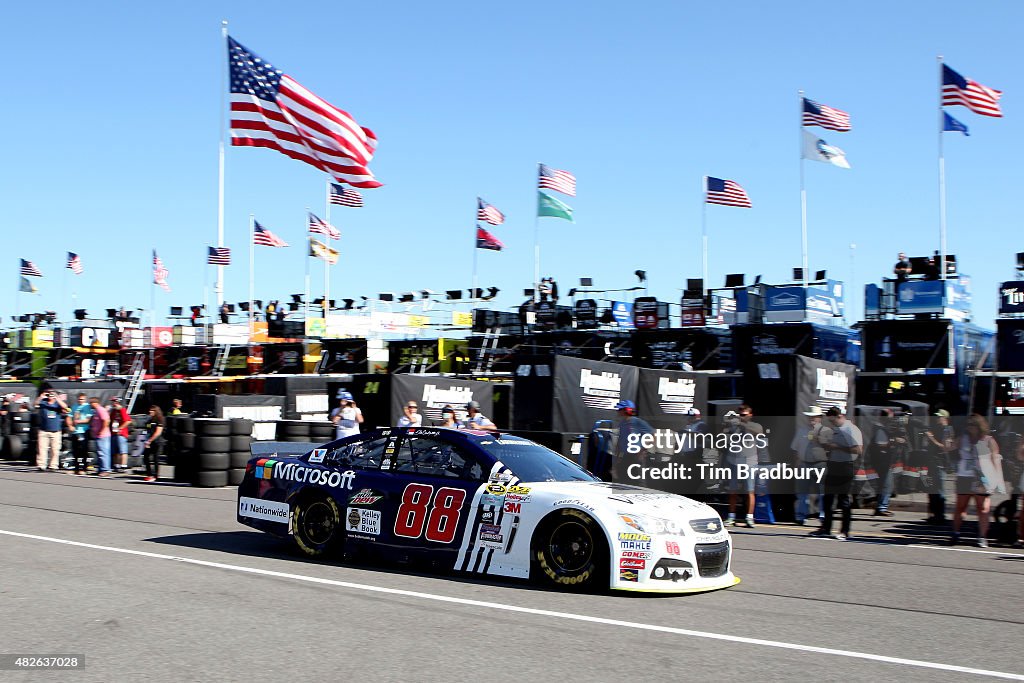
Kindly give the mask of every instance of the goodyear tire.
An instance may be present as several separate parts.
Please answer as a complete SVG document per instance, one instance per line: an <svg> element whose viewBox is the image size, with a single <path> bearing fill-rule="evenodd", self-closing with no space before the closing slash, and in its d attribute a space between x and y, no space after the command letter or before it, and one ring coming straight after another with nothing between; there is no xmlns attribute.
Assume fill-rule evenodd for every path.
<svg viewBox="0 0 1024 683"><path fill-rule="evenodd" d="M292 517L292 535L299 550L308 557L322 557L329 554L340 545L344 529L340 509L334 500L319 493L301 497L294 510Z"/></svg>
<svg viewBox="0 0 1024 683"><path fill-rule="evenodd" d="M225 471L229 469L230 457L228 453L224 452L202 452L198 454L198 462L199 470L206 471Z"/></svg>
<svg viewBox="0 0 1024 683"><path fill-rule="evenodd" d="M230 436L231 432L231 424L229 420L216 418L207 418L203 419L192 419L195 426L195 433L201 436Z"/></svg>
<svg viewBox="0 0 1024 683"><path fill-rule="evenodd" d="M194 485L198 487L210 488L217 487L223 487L228 485L228 471L224 470L220 471L200 471L195 473Z"/></svg>
<svg viewBox="0 0 1024 683"><path fill-rule="evenodd" d="M229 465L230 469L237 469L239 468L244 469L252 457L251 451L233 451L229 453Z"/></svg>
<svg viewBox="0 0 1024 683"><path fill-rule="evenodd" d="M231 436L198 436L198 449L202 452L226 452L233 449L231 447Z"/></svg>
<svg viewBox="0 0 1024 683"><path fill-rule="evenodd" d="M176 428L177 431L182 432L195 433L195 422L194 418L187 416L174 416L178 418L178 422Z"/></svg>
<svg viewBox="0 0 1024 683"><path fill-rule="evenodd" d="M253 431L254 424L253 420L245 418L231 418L230 421L231 436L251 436Z"/></svg>
<svg viewBox="0 0 1024 683"><path fill-rule="evenodd" d="M252 441L252 437L248 435L232 435L229 439L229 451L244 451L248 452Z"/></svg>
<svg viewBox="0 0 1024 683"><path fill-rule="evenodd" d="M537 572L545 582L563 589L590 589L608 587L608 550L603 531L591 517L579 510L569 509L560 511L546 519L535 534L532 546L532 555Z"/></svg>
<svg viewBox="0 0 1024 683"><path fill-rule="evenodd" d="M187 451L194 450L196 445L196 434L189 432L177 433L177 443L180 450Z"/></svg>
<svg viewBox="0 0 1024 683"><path fill-rule="evenodd" d="M237 486L241 484L245 475L245 469L244 468L233 468L228 470L228 486Z"/></svg>

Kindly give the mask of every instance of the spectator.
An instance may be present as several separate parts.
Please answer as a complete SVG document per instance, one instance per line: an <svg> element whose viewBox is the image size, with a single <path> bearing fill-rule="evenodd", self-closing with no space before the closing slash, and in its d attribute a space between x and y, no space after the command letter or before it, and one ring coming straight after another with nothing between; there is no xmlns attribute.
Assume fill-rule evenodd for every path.
<svg viewBox="0 0 1024 683"><path fill-rule="evenodd" d="M480 412L480 404L476 401L471 401L466 405L467 417L459 426L464 429L472 429L490 431L494 431L497 429L494 423Z"/></svg>
<svg viewBox="0 0 1024 683"><path fill-rule="evenodd" d="M879 420L875 423L873 432L870 442L869 461L873 467L878 477L878 488L874 515L891 517L894 513L888 510L889 503L893 488L893 477L892 468L893 458L898 448L896 427L891 409L883 409L879 416Z"/></svg>
<svg viewBox="0 0 1024 683"><path fill-rule="evenodd" d="M409 401L403 409L403 416L398 421L398 427L418 427L422 426L422 416L418 411L418 404L414 401Z"/></svg>
<svg viewBox="0 0 1024 683"><path fill-rule="evenodd" d="M128 454L128 443L132 421L127 411L123 406L119 397L115 396L111 400L111 405L108 410L111 423L111 448L113 463L113 469L118 472L124 472L128 470L127 464Z"/></svg>
<svg viewBox="0 0 1024 683"><path fill-rule="evenodd" d="M929 257L923 273L923 279L931 281L940 280L940 271L935 257Z"/></svg>
<svg viewBox="0 0 1024 683"><path fill-rule="evenodd" d="M60 458L63 422L62 416L69 408L52 389L41 393L36 402L36 407L38 411L37 436L37 467L39 471L46 471L48 467L57 472L60 468Z"/></svg>
<svg viewBox="0 0 1024 683"><path fill-rule="evenodd" d="M954 439L955 435L949 420L950 416L948 411L941 409L934 413L937 425L935 429L930 429L924 432L929 457L928 466L930 478L930 484L928 492L929 502L929 516L925 521L932 524L941 525L946 525L944 487L945 477L950 455L955 449Z"/></svg>
<svg viewBox="0 0 1024 683"><path fill-rule="evenodd" d="M740 407L735 419L731 423L730 429L734 434L751 435L753 439L743 438L737 451L729 450L726 459L731 471L730 478L728 516L725 522L725 526L734 526L736 522L735 513L741 495L745 495L746 503L746 513L745 524L746 528L754 528L755 490L755 478L751 476L740 479L738 465L745 464L750 472L758 465L759 451L756 442L760 434L763 439L764 430L761 424L752 421L753 413L751 406L744 403Z"/></svg>
<svg viewBox="0 0 1024 683"><path fill-rule="evenodd" d="M813 468L825 467L827 462L827 453L826 448L832 441L832 430L822 424L823 410L815 404L802 414L808 419L808 428L804 430L797 430L791 445L797 460L797 466ZM822 497L824 492L823 485L809 479L802 479L796 482L796 498L795 519L797 524L804 525L810 511L810 496L814 495L818 511L819 519L823 519Z"/></svg>
<svg viewBox="0 0 1024 683"><path fill-rule="evenodd" d="M169 415L180 415L184 414L183 409L183 403L182 399L178 398L174 398L172 401L172 406Z"/></svg>
<svg viewBox="0 0 1024 683"><path fill-rule="evenodd" d="M440 426L444 428L458 429L459 425L455 417L455 411L451 405L445 405L441 411L442 423Z"/></svg>
<svg viewBox="0 0 1024 683"><path fill-rule="evenodd" d="M696 466L703 463L704 446L709 441L703 436L711 433L710 428L702 418L701 411L696 408L692 407L687 410L688 418L687 424L683 428L684 445L682 452L682 466L687 467L689 472L696 473L701 472ZM680 482L681 486L680 492L684 495L692 495L698 492L700 484L698 477L694 476Z"/></svg>
<svg viewBox="0 0 1024 683"><path fill-rule="evenodd" d="M912 269L911 264L904 252L898 252L898 260L893 269L897 283L901 283L907 280L908 276L912 273Z"/></svg>
<svg viewBox="0 0 1024 683"><path fill-rule="evenodd" d="M356 404L351 393L345 390L340 390L337 395L339 400L339 406L331 411L330 420L336 425L336 440L360 433L360 424L364 421L362 413Z"/></svg>
<svg viewBox="0 0 1024 683"><path fill-rule="evenodd" d="M834 514L834 507L837 501L841 512L841 531L833 537L844 541L849 538L852 524L852 510L851 489L855 471L855 462L863 453L863 437L860 429L852 422L836 407L830 407L826 413L832 428L832 440L829 446L825 477L824 518L822 527L811 534L815 536L830 536Z"/></svg>
<svg viewBox="0 0 1024 683"><path fill-rule="evenodd" d="M165 419L161 409L157 405L152 405L149 410L149 418L146 425L146 437L144 455L144 461L146 470L145 482L154 482L158 480L159 472L159 462L164 441L163 435L165 424Z"/></svg>
<svg viewBox="0 0 1024 683"><path fill-rule="evenodd" d="M965 512L972 498L974 498L978 521L977 547L988 548L987 536L990 512L990 495L993 487L1000 482L990 482L983 472L982 467L991 465L994 470L1001 473L1001 458L997 442L989 433L988 423L981 415L973 414L968 419L966 426L966 433L961 436L959 443L959 459L957 467L957 498L953 521L951 544L956 545L960 540L960 530Z"/></svg>
<svg viewBox="0 0 1024 683"><path fill-rule="evenodd" d="M230 309L229 304L223 303L219 310L219 315L220 319L223 324L229 324L229 319Z"/></svg>
<svg viewBox="0 0 1024 683"><path fill-rule="evenodd" d="M89 422L89 435L96 444L98 464L98 477L109 477L111 470L110 451L111 433L110 426L111 422L109 413L102 405L98 397L90 397L89 402L93 412Z"/></svg>
<svg viewBox="0 0 1024 683"><path fill-rule="evenodd" d="M85 393L78 393L77 402L73 408L69 420L69 428L73 431L72 450L75 460L75 475L86 475L90 465L88 448L89 434L89 425L94 411L87 401Z"/></svg>
<svg viewBox="0 0 1024 683"><path fill-rule="evenodd" d="M629 478L629 467L633 464L643 464L645 457L640 452L630 453L631 446L634 450L639 447L638 439L630 439L631 435L653 434L653 430L647 422L636 416L636 407L633 401L627 400L621 400L614 406L620 418L618 426L618 438L616 444L616 460L617 470L615 474L621 482Z"/></svg>

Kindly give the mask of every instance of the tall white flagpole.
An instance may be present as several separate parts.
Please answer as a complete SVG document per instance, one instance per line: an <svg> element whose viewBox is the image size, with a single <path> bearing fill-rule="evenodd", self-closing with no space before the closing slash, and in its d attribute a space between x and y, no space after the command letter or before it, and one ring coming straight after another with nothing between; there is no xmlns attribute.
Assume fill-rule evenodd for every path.
<svg viewBox="0 0 1024 683"><path fill-rule="evenodd" d="M800 185L801 207L801 223L802 279L804 288L808 287L809 271L808 241L807 208L805 182L805 169L803 149L803 135L804 131L803 122L804 91L798 90L799 107L798 147L800 160Z"/></svg>
<svg viewBox="0 0 1024 683"><path fill-rule="evenodd" d="M477 235L479 228L476 217L479 211L479 205L480 199L478 196L478 206L477 211L474 215L474 226L472 240L473 255L472 264L472 275L471 282L472 284L471 295L475 294L478 287L478 258Z"/></svg>
<svg viewBox="0 0 1024 683"><path fill-rule="evenodd" d="M251 341L255 329L254 324L255 319L254 306L254 264L255 244L254 240L255 224L254 214L250 212L249 229L249 336Z"/></svg>
<svg viewBox="0 0 1024 683"><path fill-rule="evenodd" d="M305 226L306 227L304 256L305 258L305 281L304 304L304 314L305 320L309 320L310 306L309 302L311 289L310 282L310 257L311 245L309 231L309 215L310 211L308 206L306 207Z"/></svg>
<svg viewBox="0 0 1024 683"><path fill-rule="evenodd" d="M940 270L940 280L947 280L947 268L946 264L947 248L946 201L944 151L943 82L943 58L940 54L937 58L939 75L938 102L938 141L940 220L940 260L938 266Z"/></svg>
<svg viewBox="0 0 1024 683"><path fill-rule="evenodd" d="M534 211L535 215L535 254L534 277L534 302L539 302L540 267L541 251L539 239L539 183L535 182L534 185L537 198L537 204ZM538 162L538 167L537 176L539 180L541 163Z"/></svg>
<svg viewBox="0 0 1024 683"><path fill-rule="evenodd" d="M327 315L330 309L330 269L331 265L328 259L324 258L324 294L323 315L325 319L325 325ZM326 188L325 207L326 221L328 225L332 225L331 220L330 185L330 179L328 179ZM331 239L329 235L324 238L329 250Z"/></svg>
<svg viewBox="0 0 1024 683"><path fill-rule="evenodd" d="M225 105L227 85L226 84L225 64L222 60L221 67L220 131L219 155L218 192L218 236L217 243L218 247L224 247L225 195L225 148L226 126ZM223 288L224 266L217 265L217 277L215 288L218 310L224 302L224 292ZM223 43L227 52L228 37L227 21L223 20L221 34Z"/></svg>
<svg viewBox="0 0 1024 683"><path fill-rule="evenodd" d="M702 295L709 289L708 254L708 239L706 223L707 209L707 198L708 176L704 175L702 181L702 189L701 191L702 201L702 276L703 288Z"/></svg>

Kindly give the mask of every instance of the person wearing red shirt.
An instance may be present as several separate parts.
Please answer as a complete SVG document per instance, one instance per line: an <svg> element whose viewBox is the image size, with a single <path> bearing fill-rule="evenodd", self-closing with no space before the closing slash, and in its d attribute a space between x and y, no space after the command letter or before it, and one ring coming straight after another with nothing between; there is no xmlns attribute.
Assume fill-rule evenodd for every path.
<svg viewBox="0 0 1024 683"><path fill-rule="evenodd" d="M111 400L111 404L108 410L110 416L111 442L111 449L114 472L127 472L129 429L131 425L131 417L123 406L120 398L115 396Z"/></svg>

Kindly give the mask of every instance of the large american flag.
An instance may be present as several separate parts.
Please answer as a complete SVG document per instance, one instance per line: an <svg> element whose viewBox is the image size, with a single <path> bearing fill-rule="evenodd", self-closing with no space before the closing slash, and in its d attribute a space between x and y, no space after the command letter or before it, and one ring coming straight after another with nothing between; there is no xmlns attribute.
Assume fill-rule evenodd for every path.
<svg viewBox="0 0 1024 683"><path fill-rule="evenodd" d="M339 240L341 236L340 231L330 224L316 216L314 213L308 213L309 227L309 234L321 234L329 237L335 240Z"/></svg>
<svg viewBox="0 0 1024 683"><path fill-rule="evenodd" d="M171 289L166 281L169 272L155 250L153 250L153 283L159 286L166 291L171 291Z"/></svg>
<svg viewBox="0 0 1024 683"><path fill-rule="evenodd" d="M995 117L1003 117L998 102L1003 92L982 85L972 80L966 78L944 64L942 68L943 87L942 92L942 105L961 105L978 114Z"/></svg>
<svg viewBox="0 0 1024 683"><path fill-rule="evenodd" d="M208 252L207 265L213 265L226 266L230 265L230 248L226 247L220 247L208 246Z"/></svg>
<svg viewBox="0 0 1024 683"><path fill-rule="evenodd" d="M229 36L230 101L232 145L272 148L327 172L339 182L363 188L372 188L381 186L367 167L373 156L377 143L376 137L369 129L360 127L348 113L335 107L305 88L281 70L249 51Z"/></svg>
<svg viewBox="0 0 1024 683"><path fill-rule="evenodd" d="M330 194L329 203L349 207L357 208L364 206L362 196L358 190L346 188L338 184L330 183Z"/></svg>
<svg viewBox="0 0 1024 683"><path fill-rule="evenodd" d="M21 259L20 272L21 275L26 276L42 277L42 274L34 263L25 259Z"/></svg>
<svg viewBox="0 0 1024 683"><path fill-rule="evenodd" d="M541 189L551 189L574 197L576 193L576 178L568 171L553 169L543 164L539 164L539 172L538 187Z"/></svg>
<svg viewBox="0 0 1024 683"><path fill-rule="evenodd" d="M71 252L67 252L67 261L66 268L71 270L74 274L78 275L82 274L84 269L80 258L78 254Z"/></svg>
<svg viewBox="0 0 1024 683"><path fill-rule="evenodd" d="M502 212L482 199L478 197L478 212L477 216L478 220L482 220L492 225L500 225L505 221L505 217Z"/></svg>
<svg viewBox="0 0 1024 683"><path fill-rule="evenodd" d="M823 128L840 132L847 132L851 130L850 116L846 112L803 98L803 107L802 126L819 126Z"/></svg>
<svg viewBox="0 0 1024 683"><path fill-rule="evenodd" d="M288 244L269 230L262 227L259 223L254 221L253 244L274 247L285 247L289 246Z"/></svg>
<svg viewBox="0 0 1024 683"><path fill-rule="evenodd" d="M706 177L706 203L748 208L753 208L750 200L743 188L733 181L710 177Z"/></svg>

